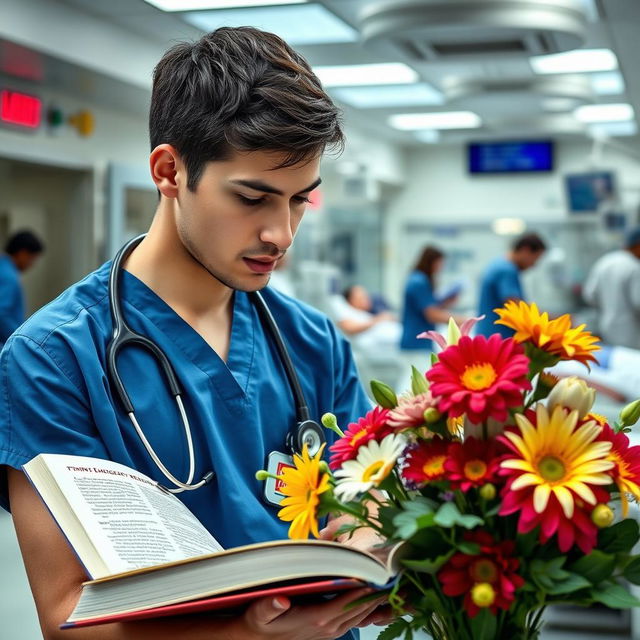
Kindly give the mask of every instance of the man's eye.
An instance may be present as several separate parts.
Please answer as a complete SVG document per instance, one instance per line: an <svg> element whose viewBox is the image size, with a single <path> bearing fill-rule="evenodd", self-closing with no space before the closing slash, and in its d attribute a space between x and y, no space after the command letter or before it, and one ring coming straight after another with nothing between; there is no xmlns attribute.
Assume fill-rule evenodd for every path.
<svg viewBox="0 0 640 640"><path fill-rule="evenodd" d="M311 202L309 198L308 197L300 196L294 196L293 199L295 201L298 203L309 203Z"/></svg>
<svg viewBox="0 0 640 640"><path fill-rule="evenodd" d="M245 197L239 194L236 194L241 203L247 206L256 206L261 204L264 200L264 198L258 198L254 199Z"/></svg>

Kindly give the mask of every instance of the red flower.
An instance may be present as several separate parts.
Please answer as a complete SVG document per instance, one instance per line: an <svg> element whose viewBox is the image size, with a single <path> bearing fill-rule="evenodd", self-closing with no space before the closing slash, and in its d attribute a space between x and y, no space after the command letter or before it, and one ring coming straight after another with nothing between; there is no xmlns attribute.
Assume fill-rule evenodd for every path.
<svg viewBox="0 0 640 640"><path fill-rule="evenodd" d="M448 458L444 465L447 478L450 482L452 489L461 489L464 493L473 487L480 487L485 484L496 482L498 478L498 474L501 459L497 452L497 446L495 440L479 440L473 437L467 437L463 443L455 442L450 445L448 451Z"/></svg>
<svg viewBox="0 0 640 640"><path fill-rule="evenodd" d="M374 439L380 441L394 430L388 425L389 410L376 406L357 422L349 424L344 436L334 443L330 448L331 456L329 465L332 470L340 468L345 461L357 458L359 448Z"/></svg>
<svg viewBox="0 0 640 640"><path fill-rule="evenodd" d="M440 571L437 576L443 586L443 593L448 596L457 596L464 595L464 606L469 616L473 618L480 612L480 608L472 601L472 588L479 584L490 584L495 594L495 599L488 607L493 615L497 614L498 609L508 610L515 598L515 591L525 583L524 579L516 573L519 566L519 560L513 556L515 545L514 541L495 542L489 533L482 531L465 533L464 539L477 544L481 547L478 555L471 555L456 553Z"/></svg>
<svg viewBox="0 0 640 640"><path fill-rule="evenodd" d="M431 391L434 396L442 396L437 409L442 412L448 411L450 416L454 417L466 414L471 423L479 424L490 417L498 421L506 421L508 417L508 409L523 405L522 391L530 389L531 385L527 378L529 359L524 355L523 348L512 339L504 339L497 333L488 338L481 336L471 338L467 336L461 337L458 345L451 346L439 354L439 361L425 374L431 385Z"/></svg>
<svg viewBox="0 0 640 640"><path fill-rule="evenodd" d="M628 501L627 494L630 493L640 502L640 446L629 447L629 438L623 432L615 433L608 424L604 424L598 440L612 442L612 448L606 458L614 463L614 467L609 471L619 489L622 506L622 515L626 518L628 511Z"/></svg>
<svg viewBox="0 0 640 640"><path fill-rule="evenodd" d="M444 466L448 456L448 442L443 440L438 437L435 437L427 441L423 441L408 450L405 460L404 466L401 472L402 477L411 486L420 486L432 481L443 479L446 471Z"/></svg>

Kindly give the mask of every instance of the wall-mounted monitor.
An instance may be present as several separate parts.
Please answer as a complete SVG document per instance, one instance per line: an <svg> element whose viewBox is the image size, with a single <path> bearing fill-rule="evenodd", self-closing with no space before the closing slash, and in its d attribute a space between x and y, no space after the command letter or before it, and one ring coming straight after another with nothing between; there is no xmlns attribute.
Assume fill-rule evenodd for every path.
<svg viewBox="0 0 640 640"><path fill-rule="evenodd" d="M594 213L608 209L616 204L616 188L614 171L601 170L575 174L569 174L564 177L568 208L571 213Z"/></svg>
<svg viewBox="0 0 640 640"><path fill-rule="evenodd" d="M541 140L527 141L520 141L484 142L472 143L468 145L468 164L469 172L473 174L519 173L532 172L549 172L554 170L554 146L551 140Z"/></svg>

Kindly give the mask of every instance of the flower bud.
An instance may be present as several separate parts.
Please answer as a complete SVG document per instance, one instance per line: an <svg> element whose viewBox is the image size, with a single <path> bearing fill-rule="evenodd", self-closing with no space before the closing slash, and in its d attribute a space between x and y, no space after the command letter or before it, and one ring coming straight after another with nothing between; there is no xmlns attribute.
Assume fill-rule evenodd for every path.
<svg viewBox="0 0 640 640"><path fill-rule="evenodd" d="M460 329L454 319L451 316L448 323L446 341L449 346L457 345L462 334Z"/></svg>
<svg viewBox="0 0 640 640"><path fill-rule="evenodd" d="M495 591L491 584L484 582L482 583L477 583L472 587L471 594L471 598L474 604L480 608L485 608L489 607L494 603L496 595Z"/></svg>
<svg viewBox="0 0 640 640"><path fill-rule="evenodd" d="M587 385L585 381L576 377L569 377L560 380L552 390L547 399L547 407L550 414L558 406L571 410L578 410L578 415L581 420L589 413L595 401L595 390Z"/></svg>
<svg viewBox="0 0 640 640"><path fill-rule="evenodd" d="M329 473L330 469L328 463L324 460L320 460L318 468L321 473Z"/></svg>
<svg viewBox="0 0 640 640"><path fill-rule="evenodd" d="M623 426L632 426L636 424L640 418L640 399L639 399L625 406L621 412L620 416L620 420Z"/></svg>
<svg viewBox="0 0 640 640"><path fill-rule="evenodd" d="M424 419L427 424L432 424L436 422L440 419L442 414L434 407L430 407L423 412Z"/></svg>
<svg viewBox="0 0 640 640"><path fill-rule="evenodd" d="M600 528L605 528L611 525L614 519L614 512L608 505L601 503L596 505L591 514L591 519L596 526Z"/></svg>
<svg viewBox="0 0 640 640"><path fill-rule="evenodd" d="M393 409L398 405L398 398L394 391L386 384L377 380L372 380L370 383L370 387L375 400L382 408Z"/></svg>
<svg viewBox="0 0 640 640"><path fill-rule="evenodd" d="M321 418L321 422L324 427L336 433L340 438L344 437L344 434L337 424L337 420L335 415L331 413L324 413Z"/></svg>
<svg viewBox="0 0 640 640"><path fill-rule="evenodd" d="M490 483L487 483L480 488L479 491L481 498L488 501L494 499L496 495L496 489L494 485Z"/></svg>

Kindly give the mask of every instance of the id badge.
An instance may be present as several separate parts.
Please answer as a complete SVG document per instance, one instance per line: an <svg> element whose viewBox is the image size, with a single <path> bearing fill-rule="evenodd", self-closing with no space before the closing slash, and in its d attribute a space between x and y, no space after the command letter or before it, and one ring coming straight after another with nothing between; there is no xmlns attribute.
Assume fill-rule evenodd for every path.
<svg viewBox="0 0 640 640"><path fill-rule="evenodd" d="M267 470L270 474L277 475L281 475L284 469L288 467L295 468L292 456L283 453L278 451L273 451L268 455L267 462ZM264 498L267 503L279 507L285 496L281 490L285 484L281 480L277 480L269 476L264 483Z"/></svg>

